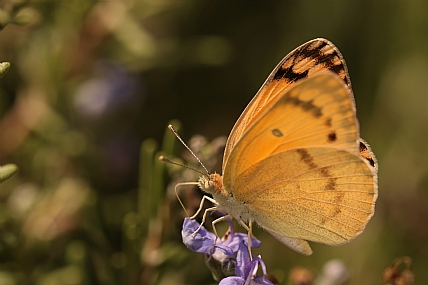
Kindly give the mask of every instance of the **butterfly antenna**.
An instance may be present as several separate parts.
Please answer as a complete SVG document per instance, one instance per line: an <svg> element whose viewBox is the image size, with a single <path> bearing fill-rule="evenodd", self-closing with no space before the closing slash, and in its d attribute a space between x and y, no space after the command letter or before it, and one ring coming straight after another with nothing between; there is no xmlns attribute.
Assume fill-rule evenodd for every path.
<svg viewBox="0 0 428 285"><path fill-rule="evenodd" d="M206 174L209 174L209 172L202 162L200 160L195 154L187 145L181 138L173 127L174 126L170 125L168 127L170 131L172 131L177 138L187 149L195 158L200 164L204 169L206 172ZM182 165L183 166L190 169L192 168ZM196 171L200 173L202 172L195 170ZM205 175L204 173L201 174Z"/></svg>
<svg viewBox="0 0 428 285"><path fill-rule="evenodd" d="M163 156L159 156L158 160L159 159L161 161L175 165L183 167L194 171L199 173L203 175L205 175L206 174L198 170L183 164L176 162L172 161L169 159Z"/></svg>

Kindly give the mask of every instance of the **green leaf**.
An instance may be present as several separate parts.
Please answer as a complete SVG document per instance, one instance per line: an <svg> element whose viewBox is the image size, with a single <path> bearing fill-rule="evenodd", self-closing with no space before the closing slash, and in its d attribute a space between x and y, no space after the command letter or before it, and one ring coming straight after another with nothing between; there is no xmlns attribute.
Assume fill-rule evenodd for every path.
<svg viewBox="0 0 428 285"><path fill-rule="evenodd" d="M11 177L15 174L16 174L18 170L18 166L14 164L5 164L7 165L0 166L0 183L2 183Z"/></svg>
<svg viewBox="0 0 428 285"><path fill-rule="evenodd" d="M9 70L10 64L9 62L1 62L0 65L0 77L1 79L8 70Z"/></svg>

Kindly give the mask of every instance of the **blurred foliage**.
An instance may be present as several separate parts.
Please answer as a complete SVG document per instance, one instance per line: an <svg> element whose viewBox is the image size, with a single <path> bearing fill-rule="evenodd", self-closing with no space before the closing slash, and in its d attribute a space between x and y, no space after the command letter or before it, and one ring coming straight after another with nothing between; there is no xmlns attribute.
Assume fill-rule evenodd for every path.
<svg viewBox="0 0 428 285"><path fill-rule="evenodd" d="M280 59L297 46L312 38L325 37L338 46L347 61L355 93L362 136L370 143L379 161L379 196L375 215L363 234L349 244L337 247L313 244L314 254L308 258L292 252L259 229L255 233L264 243L259 251L271 272L284 284L296 276L295 266L301 266L314 273L331 259L340 258L349 270L349 284L379 284L383 272L397 256L411 256L415 284L428 284L428 154L426 147L428 124L428 38L427 1L220 1L158 0L112 1L23 1L5 0L0 3L0 62L11 62L9 70L0 80L0 165L15 163L21 171L0 185L0 284L214 284L201 256L188 252L180 240L181 221L185 214L176 199L172 186L179 181L196 181L198 174L157 161L160 153L199 168L168 131L164 135L168 122L177 117L185 127L184 140L188 142L191 134L202 134L191 139L189 144L211 171L220 171L222 144L236 119ZM183 187L179 191L190 213L198 205L201 194L192 187Z"/></svg>
<svg viewBox="0 0 428 285"><path fill-rule="evenodd" d="M0 183L2 183L17 173L18 169L18 167L14 164L8 164L0 166Z"/></svg>
<svg viewBox="0 0 428 285"><path fill-rule="evenodd" d="M385 269L382 275L382 280L385 284L398 285L408 285L413 284L414 280L414 275L411 269L412 262L411 258L407 256L403 256L394 260L393 264Z"/></svg>
<svg viewBox="0 0 428 285"><path fill-rule="evenodd" d="M4 76L9 69L10 67L10 63L8 62L4 62L0 63L0 78Z"/></svg>

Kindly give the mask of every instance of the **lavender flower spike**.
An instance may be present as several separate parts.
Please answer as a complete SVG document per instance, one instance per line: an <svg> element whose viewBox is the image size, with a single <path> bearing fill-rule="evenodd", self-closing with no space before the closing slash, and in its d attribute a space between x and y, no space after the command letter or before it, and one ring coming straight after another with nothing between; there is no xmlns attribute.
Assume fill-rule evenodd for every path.
<svg viewBox="0 0 428 285"><path fill-rule="evenodd" d="M199 227L199 223L195 221L188 218L185 218L183 225L182 232L182 236L183 242L187 247L193 251L212 255L214 253L213 250L217 249L229 256L234 256L233 253L237 251L241 242L247 243L248 235L243 233L235 233L232 223L230 223L230 232L225 239L216 239L215 234L209 232L203 227L194 235L193 235L198 227ZM261 245L260 241L253 237L251 237L251 247L257 248Z"/></svg>
<svg viewBox="0 0 428 285"><path fill-rule="evenodd" d="M263 275L267 274L265 265L260 256L257 257L250 261L250 254L246 245L243 241L241 243L238 250L237 257L237 261L235 271L236 276L232 276L224 278L220 281L219 285L273 285L273 283L263 277L256 275L258 270L259 264L262 268Z"/></svg>

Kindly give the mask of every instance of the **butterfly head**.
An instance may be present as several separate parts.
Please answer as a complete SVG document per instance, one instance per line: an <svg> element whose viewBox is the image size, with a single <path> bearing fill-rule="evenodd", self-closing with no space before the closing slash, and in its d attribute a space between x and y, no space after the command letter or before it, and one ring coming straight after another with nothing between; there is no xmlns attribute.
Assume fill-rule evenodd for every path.
<svg viewBox="0 0 428 285"><path fill-rule="evenodd" d="M198 185L202 191L215 195L216 194L225 194L225 190L223 187L223 180L222 176L216 173L212 173L212 174L203 175L199 178Z"/></svg>

